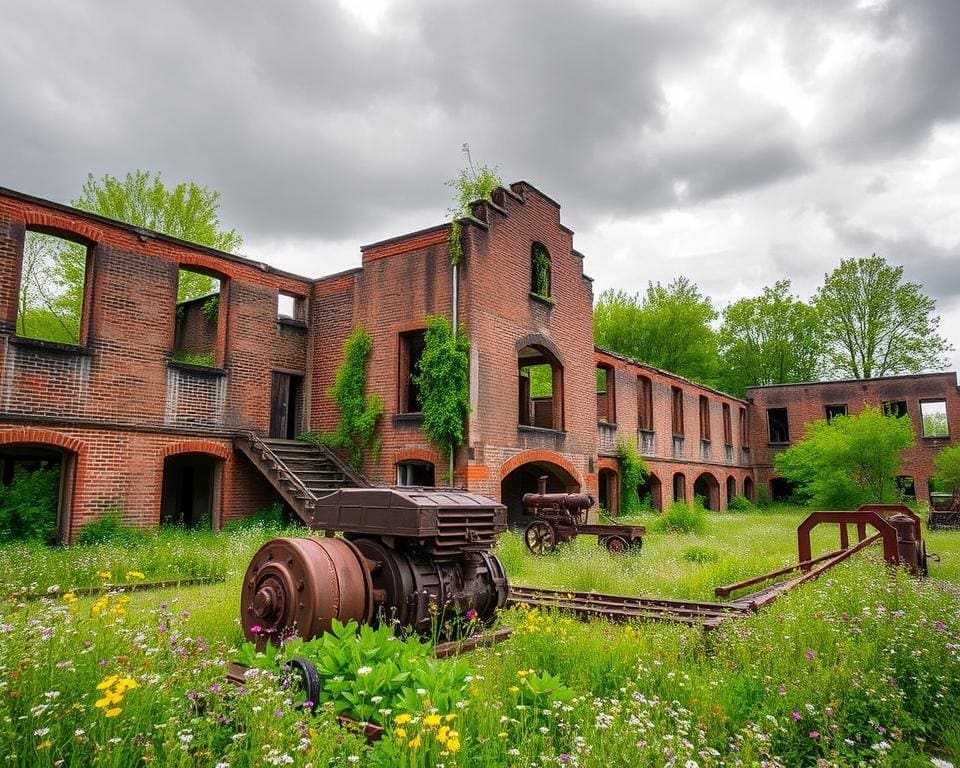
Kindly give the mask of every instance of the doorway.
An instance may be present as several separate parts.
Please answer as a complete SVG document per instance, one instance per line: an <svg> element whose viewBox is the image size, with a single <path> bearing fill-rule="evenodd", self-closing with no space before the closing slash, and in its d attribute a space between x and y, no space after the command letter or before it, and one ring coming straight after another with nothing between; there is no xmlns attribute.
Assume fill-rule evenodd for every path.
<svg viewBox="0 0 960 768"><path fill-rule="evenodd" d="M302 398L303 376L275 371L272 374L270 437L282 439L295 439L301 430L299 426Z"/></svg>

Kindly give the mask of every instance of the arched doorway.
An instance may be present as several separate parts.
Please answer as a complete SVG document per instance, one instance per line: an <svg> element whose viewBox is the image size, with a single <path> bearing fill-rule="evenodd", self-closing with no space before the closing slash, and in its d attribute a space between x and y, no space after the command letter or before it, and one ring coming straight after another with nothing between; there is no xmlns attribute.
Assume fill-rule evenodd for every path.
<svg viewBox="0 0 960 768"><path fill-rule="evenodd" d="M598 473L598 478L599 506L606 512L610 514L619 514L619 485L617 472L609 468L601 468Z"/></svg>
<svg viewBox="0 0 960 768"><path fill-rule="evenodd" d="M754 480L750 477L746 477L744 480L744 495L749 501L753 502L755 501L754 484Z"/></svg>
<svg viewBox="0 0 960 768"><path fill-rule="evenodd" d="M501 481L501 494L500 501L507 507L509 524L516 529L523 527L532 519L523 511L522 498L525 493L537 493L539 477L547 476L547 493L574 493L580 491L580 485L570 472L558 464L544 460L537 460L522 464L506 474Z"/></svg>
<svg viewBox="0 0 960 768"><path fill-rule="evenodd" d="M50 545L67 542L69 535L69 516L72 500L73 479L76 465L76 454L55 444L0 444L0 541L36 541Z"/></svg>
<svg viewBox="0 0 960 768"><path fill-rule="evenodd" d="M686 502L686 483L685 474L678 472L673 475L673 500L676 502Z"/></svg>
<svg viewBox="0 0 960 768"><path fill-rule="evenodd" d="M164 459L160 519L161 525L172 525L187 528L203 528L218 527L220 492L223 462L219 457L199 452L186 452L168 456Z"/></svg>
<svg viewBox="0 0 960 768"><path fill-rule="evenodd" d="M726 503L728 507L730 503L736 496L736 480L734 476L730 475L727 479L726 484Z"/></svg>
<svg viewBox="0 0 960 768"><path fill-rule="evenodd" d="M662 483L655 473L650 472L639 486L637 490L639 499L642 507L648 507L654 511L661 511L663 506L662 495Z"/></svg>
<svg viewBox="0 0 960 768"><path fill-rule="evenodd" d="M710 473L704 472L695 479L694 486L694 493L695 497L702 498L705 508L714 511L719 510L720 492L719 481Z"/></svg>

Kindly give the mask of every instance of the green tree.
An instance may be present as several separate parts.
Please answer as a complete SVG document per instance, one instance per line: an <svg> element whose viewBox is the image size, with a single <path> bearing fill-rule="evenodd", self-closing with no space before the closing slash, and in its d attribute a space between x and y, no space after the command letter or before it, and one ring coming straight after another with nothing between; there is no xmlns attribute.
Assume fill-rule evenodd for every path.
<svg viewBox="0 0 960 768"><path fill-rule="evenodd" d="M442 455L462 444L465 436L466 422L470 410L469 395L469 358L470 342L463 328L454 336L448 319L440 315L428 315L425 322L426 326L424 349L415 373L415 382L419 388L423 414L423 433Z"/></svg>
<svg viewBox="0 0 960 768"><path fill-rule="evenodd" d="M375 457L379 455L380 446L376 434L378 423L384 411L382 399L374 394L365 394L368 359L372 351L372 340L369 334L361 328L356 328L345 341L343 362L337 370L333 386L327 391L341 415L336 429L332 434L320 436L319 441L343 451L351 464L358 469L362 466L366 450L372 450Z"/></svg>
<svg viewBox="0 0 960 768"><path fill-rule="evenodd" d="M723 310L721 327L718 334L718 344L722 368L719 380L726 391L742 396L748 386L780 384L815 380L821 372L823 348L814 308L790 294L790 280L782 280L763 290L762 296L738 300Z"/></svg>
<svg viewBox="0 0 960 768"><path fill-rule="evenodd" d="M829 509L853 508L867 502L891 502L898 499L896 480L902 461L902 452L914 445L914 432L909 417L886 416L877 408L867 406L859 415L834 417L830 422L819 420L807 424L805 438L776 456L774 462L777 472L795 485L797 498L820 508Z"/></svg>
<svg viewBox="0 0 960 768"><path fill-rule="evenodd" d="M960 488L960 444L942 449L934 459L934 465L937 470L937 479L944 485L949 488Z"/></svg>
<svg viewBox="0 0 960 768"><path fill-rule="evenodd" d="M629 294L624 291L608 289L601 294L594 311L594 336L598 345L649 364L706 384L714 384L718 368L717 337L710 325L717 316L710 299L702 295L696 285L686 277L678 277L665 287L659 283L650 283L644 295Z"/></svg>
<svg viewBox="0 0 960 768"><path fill-rule="evenodd" d="M75 293L71 284L65 281L62 270L65 251L74 247L72 243L43 233L28 231L25 235L16 326L16 333L20 336L72 344L80 343L80 301L83 292ZM82 286L82 271L79 280Z"/></svg>
<svg viewBox="0 0 960 768"><path fill-rule="evenodd" d="M813 298L830 364L837 374L854 378L871 378L900 373L912 373L945 366L944 354L953 348L938 333L939 317L934 314L935 301L922 293L920 284L903 281L903 267L893 267L875 254L868 258L842 260L839 267L825 277L825 282Z"/></svg>

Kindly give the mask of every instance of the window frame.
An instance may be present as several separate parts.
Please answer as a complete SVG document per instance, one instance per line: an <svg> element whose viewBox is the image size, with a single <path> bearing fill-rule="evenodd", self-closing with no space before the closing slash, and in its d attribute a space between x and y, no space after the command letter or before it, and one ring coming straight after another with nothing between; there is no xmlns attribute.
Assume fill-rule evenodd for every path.
<svg viewBox="0 0 960 768"><path fill-rule="evenodd" d="M789 416L789 410L785 407L766 408L768 432L768 443L772 445L785 445L790 443ZM771 416L774 411L778 412L782 411L784 415L783 423L785 431L785 440L774 440L773 427Z"/></svg>
<svg viewBox="0 0 960 768"><path fill-rule="evenodd" d="M922 439L937 440L949 439L951 436L950 429L949 414L947 408L947 402L946 398L927 398L919 400L921 435ZM943 409L946 431L941 434L927 434L924 418L924 405L931 404L938 404L943 403Z"/></svg>
<svg viewBox="0 0 960 768"><path fill-rule="evenodd" d="M173 286L173 304L170 352L170 364L176 366L184 366L219 371L224 370L226 359L227 326L229 313L229 297L230 279L228 275L191 262L177 262ZM201 365L195 366L189 363L178 362L172 358L178 350L177 343L177 329L180 322L176 310L180 303L178 299L181 271L189 272L206 276L218 281L219 285L217 293L218 301L216 336L214 347L214 362L212 366Z"/></svg>
<svg viewBox="0 0 960 768"><path fill-rule="evenodd" d="M529 259L530 269L530 295L535 298L552 303L553 299L552 266L552 259L549 250L541 241L532 241L530 248L530 255ZM546 293L539 292L537 283L538 273L536 263L537 251L541 251L546 260Z"/></svg>
<svg viewBox="0 0 960 768"><path fill-rule="evenodd" d="M412 352L413 339L421 338L421 344L425 345L426 328L417 328L398 332L397 405L396 414L413 415L422 415L422 401L419 396L415 399L419 400L420 410L411 410L410 394L413 383L412 378L416 363L413 359ZM423 351L423 346L420 350L420 357L422 357Z"/></svg>

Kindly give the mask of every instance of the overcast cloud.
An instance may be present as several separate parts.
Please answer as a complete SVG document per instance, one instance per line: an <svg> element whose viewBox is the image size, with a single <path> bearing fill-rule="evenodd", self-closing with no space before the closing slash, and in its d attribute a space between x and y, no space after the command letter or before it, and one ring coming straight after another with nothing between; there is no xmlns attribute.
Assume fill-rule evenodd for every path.
<svg viewBox="0 0 960 768"><path fill-rule="evenodd" d="M514 3L389 0L266 3L249 1L13 0L5 4L0 96L0 185L65 202L77 196L86 175L160 169L168 181L193 180L221 191L223 221L245 234L245 254L313 277L358 264L360 244L443 221L451 193L444 184L462 164L461 144L469 141L475 160L498 165L505 180L527 179L558 201L599 290L689 275L721 306L786 276L805 297L842 258L880 253L937 299L944 335L960 347L960 4L951 0L798 3L708 0L649 3L535 0Z"/></svg>

